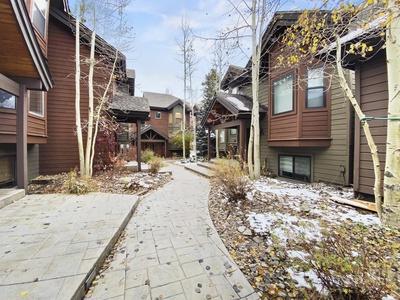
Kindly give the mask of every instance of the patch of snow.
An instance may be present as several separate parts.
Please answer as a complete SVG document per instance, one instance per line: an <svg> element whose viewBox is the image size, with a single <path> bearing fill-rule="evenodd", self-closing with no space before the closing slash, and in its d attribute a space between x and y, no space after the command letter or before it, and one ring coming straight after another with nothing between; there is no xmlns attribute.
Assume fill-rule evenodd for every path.
<svg viewBox="0 0 400 300"><path fill-rule="evenodd" d="M307 255L306 253L302 251L288 250L287 253L290 258L297 258L303 261L307 260L306 259Z"/></svg>
<svg viewBox="0 0 400 300"><path fill-rule="evenodd" d="M287 269L287 270L292 279L296 280L298 282L295 287L302 287L311 288L311 286L308 281L311 281L313 285L316 289L317 290L322 293L323 291L322 283L316 274L313 270L310 270L306 272L297 272L290 268Z"/></svg>
<svg viewBox="0 0 400 300"><path fill-rule="evenodd" d="M246 107L243 103L243 102L238 99L234 97L229 96L228 95L227 100L233 104L241 111L250 111L250 109Z"/></svg>

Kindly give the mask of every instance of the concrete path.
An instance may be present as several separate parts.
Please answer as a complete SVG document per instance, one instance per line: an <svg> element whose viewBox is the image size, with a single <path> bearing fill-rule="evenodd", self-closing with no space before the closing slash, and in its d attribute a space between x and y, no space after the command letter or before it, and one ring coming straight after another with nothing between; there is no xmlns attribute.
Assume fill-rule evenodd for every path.
<svg viewBox="0 0 400 300"><path fill-rule="evenodd" d="M29 195L18 201L0 209L0 299L82 299L85 293L85 286L91 283L91 278L99 269L111 248L131 217L139 197L130 195L118 195L93 193L88 195L79 196L69 195Z"/></svg>
<svg viewBox="0 0 400 300"><path fill-rule="evenodd" d="M209 180L186 170L181 166L171 164L166 168L173 173L173 181L164 187L144 197L126 228L126 236L114 256L114 260L109 267L101 276L91 295L91 299L150 299L154 300L168 299L172 300L185 299L260 299L233 261L219 237L211 221L208 210L208 196L210 188Z"/></svg>

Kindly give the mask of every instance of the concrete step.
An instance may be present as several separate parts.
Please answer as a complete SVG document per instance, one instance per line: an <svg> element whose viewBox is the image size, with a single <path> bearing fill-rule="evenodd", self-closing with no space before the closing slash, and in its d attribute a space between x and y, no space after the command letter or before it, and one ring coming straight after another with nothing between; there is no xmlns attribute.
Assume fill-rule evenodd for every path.
<svg viewBox="0 0 400 300"><path fill-rule="evenodd" d="M213 176L211 169L204 167L196 165L198 164L192 163L188 163L184 165L184 168L188 170L196 173L207 178L212 178Z"/></svg>
<svg viewBox="0 0 400 300"><path fill-rule="evenodd" d="M0 209L21 199L25 196L25 190L21 189L13 188L3 188L5 189L0 189Z"/></svg>
<svg viewBox="0 0 400 300"><path fill-rule="evenodd" d="M198 166L212 170L214 169L216 165L214 163L210 162L197 162L197 166Z"/></svg>

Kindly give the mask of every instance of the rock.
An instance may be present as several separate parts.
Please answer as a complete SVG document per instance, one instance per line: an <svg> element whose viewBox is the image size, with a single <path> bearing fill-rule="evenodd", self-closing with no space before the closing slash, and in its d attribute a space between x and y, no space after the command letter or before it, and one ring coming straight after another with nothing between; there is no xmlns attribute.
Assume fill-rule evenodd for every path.
<svg viewBox="0 0 400 300"><path fill-rule="evenodd" d="M236 229L241 233L243 233L247 228L244 226L240 226Z"/></svg>
<svg viewBox="0 0 400 300"><path fill-rule="evenodd" d="M200 288L195 288L195 292L197 293L201 293L201 292Z"/></svg>
<svg viewBox="0 0 400 300"><path fill-rule="evenodd" d="M251 230L250 229L246 229L243 233L243 235L248 236L252 236L253 235Z"/></svg>
<svg viewBox="0 0 400 300"><path fill-rule="evenodd" d="M304 203L300 205L300 211L305 213L309 213L311 210L310 205L306 203Z"/></svg>
<svg viewBox="0 0 400 300"><path fill-rule="evenodd" d="M278 293L278 297L284 298L284 300L287 296L286 293L285 293L281 291L279 292Z"/></svg>
<svg viewBox="0 0 400 300"><path fill-rule="evenodd" d="M260 244L264 241L258 236L254 236L256 237L252 237L254 238L252 239L255 243Z"/></svg>

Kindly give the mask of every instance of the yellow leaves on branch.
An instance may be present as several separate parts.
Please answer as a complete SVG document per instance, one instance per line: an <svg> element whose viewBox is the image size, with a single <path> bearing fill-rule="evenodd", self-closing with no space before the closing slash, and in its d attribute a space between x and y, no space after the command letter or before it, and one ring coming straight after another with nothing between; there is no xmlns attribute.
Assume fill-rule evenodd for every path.
<svg viewBox="0 0 400 300"><path fill-rule="evenodd" d="M362 43L358 42L354 44L349 45L349 51L348 49L347 53L352 54L357 54L363 56L361 57L366 57L366 54L369 52L373 51L373 47L372 46L368 46L366 43Z"/></svg>

